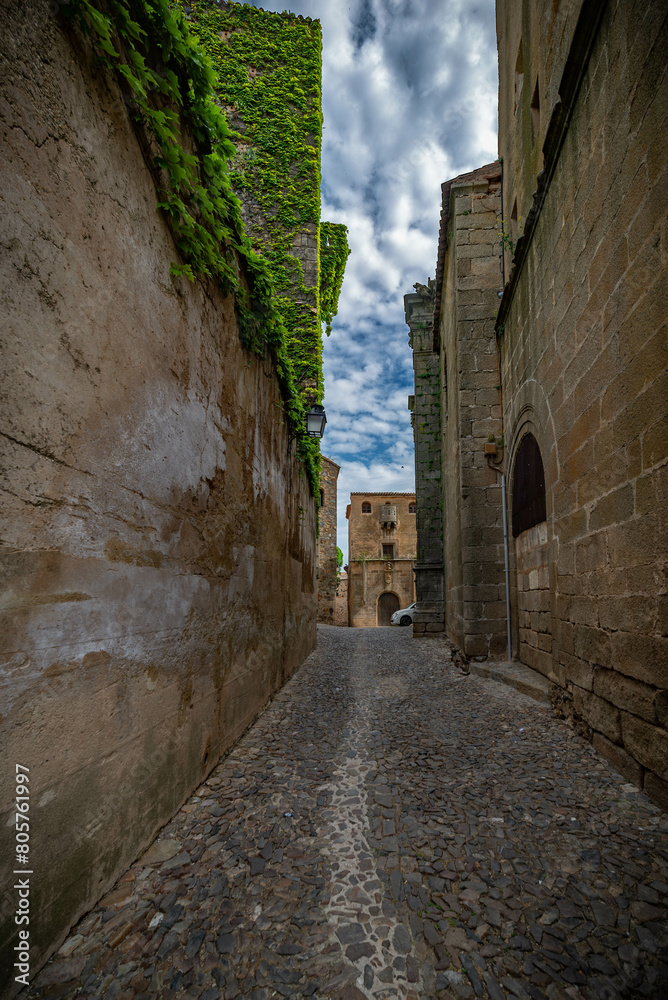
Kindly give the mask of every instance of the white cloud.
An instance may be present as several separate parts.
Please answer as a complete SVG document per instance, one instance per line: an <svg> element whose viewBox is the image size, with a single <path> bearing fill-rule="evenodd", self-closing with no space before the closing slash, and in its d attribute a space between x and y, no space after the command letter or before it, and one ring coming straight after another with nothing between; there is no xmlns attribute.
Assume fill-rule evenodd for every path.
<svg viewBox="0 0 668 1000"><path fill-rule="evenodd" d="M435 272L442 181L495 159L497 100L494 0L350 0L294 0L289 9L321 20L323 35L323 100L324 122L322 161L323 219L347 224L351 251L333 334L324 343L324 365L328 421L322 451L342 466L339 481L339 546L347 553L345 509L351 491L412 490L414 486L412 434L406 396L413 391L412 364L403 312L403 295ZM284 10L285 0L261 4L267 10Z"/></svg>

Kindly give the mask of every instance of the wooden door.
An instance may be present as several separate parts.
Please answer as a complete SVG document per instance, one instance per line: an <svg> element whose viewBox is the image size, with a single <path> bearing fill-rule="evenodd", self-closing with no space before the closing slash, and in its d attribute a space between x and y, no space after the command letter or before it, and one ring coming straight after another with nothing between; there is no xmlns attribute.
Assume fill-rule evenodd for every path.
<svg viewBox="0 0 668 1000"><path fill-rule="evenodd" d="M386 592L381 595L378 603L377 620L378 626L389 626L391 617L399 608L399 599L394 593Z"/></svg>

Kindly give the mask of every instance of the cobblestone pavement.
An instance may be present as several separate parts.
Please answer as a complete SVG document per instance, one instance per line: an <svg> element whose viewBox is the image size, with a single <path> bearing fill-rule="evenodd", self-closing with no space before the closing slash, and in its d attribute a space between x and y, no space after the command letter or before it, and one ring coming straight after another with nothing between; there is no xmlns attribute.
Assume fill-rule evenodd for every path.
<svg viewBox="0 0 668 1000"><path fill-rule="evenodd" d="M442 640L414 640L408 629L349 629L321 626L317 650L118 885L75 929L59 954L41 973L30 995L53 998L80 995L108 1000L185 997L264 1000L286 997L339 1000L504 997L534 1000L668 998L667 924L668 852L666 817L548 709L492 682L460 674Z"/></svg>

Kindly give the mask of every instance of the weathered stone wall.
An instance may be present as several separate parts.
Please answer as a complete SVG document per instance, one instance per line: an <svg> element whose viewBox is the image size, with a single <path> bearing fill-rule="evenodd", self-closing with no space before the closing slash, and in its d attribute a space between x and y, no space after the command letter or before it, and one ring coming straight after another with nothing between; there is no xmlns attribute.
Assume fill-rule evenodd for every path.
<svg viewBox="0 0 668 1000"><path fill-rule="evenodd" d="M559 88L565 63L578 27L578 16L583 5L581 0L525 0L498 0L496 7L497 42L499 54L499 150L504 165L504 222L506 235L514 242L522 231L530 209L537 176L543 165L543 146L551 116L560 99ZM512 252L508 243L505 249L505 263L508 270L512 259ZM589 5L601 9L605 4L595 0Z"/></svg>
<svg viewBox="0 0 668 1000"><path fill-rule="evenodd" d="M540 195L528 223L501 306L504 401L510 472L519 440L529 430L539 443L545 471L552 650L544 669L563 690L564 709L575 712L592 731L595 744L619 769L668 807L668 636L665 569L668 546L668 367L667 326L668 70L665 58L668 34L665 3L612 0L605 5L580 3L577 12L591 34L575 36L570 60L553 59L556 77L546 88L564 98L546 128ZM514 42L509 38L500 51L500 108L508 107ZM501 150L509 170L513 161L511 125L501 130ZM515 166L507 184L511 186L525 167Z"/></svg>
<svg viewBox="0 0 668 1000"><path fill-rule="evenodd" d="M552 634L549 553L547 522L542 522L519 534L515 540L517 607L519 659L549 677L551 671L553 638Z"/></svg>
<svg viewBox="0 0 668 1000"><path fill-rule="evenodd" d="M343 569L340 574L336 591L335 614L334 625L341 626L347 627L349 623L348 617L348 573Z"/></svg>
<svg viewBox="0 0 668 1000"><path fill-rule="evenodd" d="M211 286L168 277L177 251L156 206L156 192L123 102L113 82L62 34L47 2L3 6L2 61L2 242L3 354L0 421L2 452L2 588L1 851L5 861L12 858L12 769L16 762L30 767L31 835L31 963L34 971L71 925L138 855L315 644L315 510L306 482L289 455L275 371L240 347L233 303ZM4 863L1 968L11 968L15 931L11 863Z"/></svg>
<svg viewBox="0 0 668 1000"><path fill-rule="evenodd" d="M382 593L396 594L399 609L406 607L414 602L413 570L417 538L416 531L416 514L409 512L409 506L417 501L414 494L400 493L353 493L347 515L349 522L349 557L348 580L349 624L353 627L375 627L378 623L378 604ZM386 504L397 505L397 523L391 527L384 527L380 519L381 507ZM393 557L383 556L383 545L392 545ZM371 508L370 513L363 513L362 507L367 502Z"/></svg>
<svg viewBox="0 0 668 1000"><path fill-rule="evenodd" d="M441 385L438 349L435 350L433 331L433 288L429 286L416 285L416 292L404 296L406 322L410 330L409 344L412 348L415 386L415 394L411 401L415 452L415 475L417 506L417 534L419 540L415 567L416 607L413 617L413 636L433 636L444 631L445 625L443 586L443 513L441 473Z"/></svg>
<svg viewBox="0 0 668 1000"><path fill-rule="evenodd" d="M503 654L506 644L505 586L503 571L503 533L499 474L489 464L484 450L490 436L500 440L502 430L494 320L498 306L497 292L501 285L498 221L500 210L500 165L492 164L445 184L441 239L442 256L437 273L440 295L437 313L440 358L443 441L442 463L443 469L446 620L447 634L470 656L486 657Z"/></svg>
<svg viewBox="0 0 668 1000"><path fill-rule="evenodd" d="M444 585L446 629L449 638L464 649L462 536L460 433L461 412L458 403L460 392L459 344L457 336L456 275L456 259L454 253L448 251L444 263L440 312L434 317L438 326L442 417L442 488L444 556ZM445 231L440 240L448 241L447 225ZM449 207L449 190L446 201Z"/></svg>
<svg viewBox="0 0 668 1000"><path fill-rule="evenodd" d="M337 581L337 483L340 467L329 459L322 455L320 477L321 505L319 511L319 535L317 545L317 582L318 604L318 621L325 624L334 624L336 604Z"/></svg>

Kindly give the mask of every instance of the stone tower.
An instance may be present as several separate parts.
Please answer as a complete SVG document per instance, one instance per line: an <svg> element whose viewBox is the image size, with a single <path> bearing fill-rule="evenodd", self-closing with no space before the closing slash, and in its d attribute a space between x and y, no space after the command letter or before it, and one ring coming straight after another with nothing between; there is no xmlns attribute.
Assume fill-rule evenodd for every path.
<svg viewBox="0 0 668 1000"><path fill-rule="evenodd" d="M415 284L415 291L404 296L406 322L410 328L409 344L412 348L415 377L415 395L409 398L415 442L415 471L417 510L417 545L415 571L415 582L417 607L413 617L413 632L415 636L434 635L444 630L445 624L443 582L443 542L441 468L441 428L439 355L434 346L433 324L434 298L433 282L429 280L427 286Z"/></svg>

